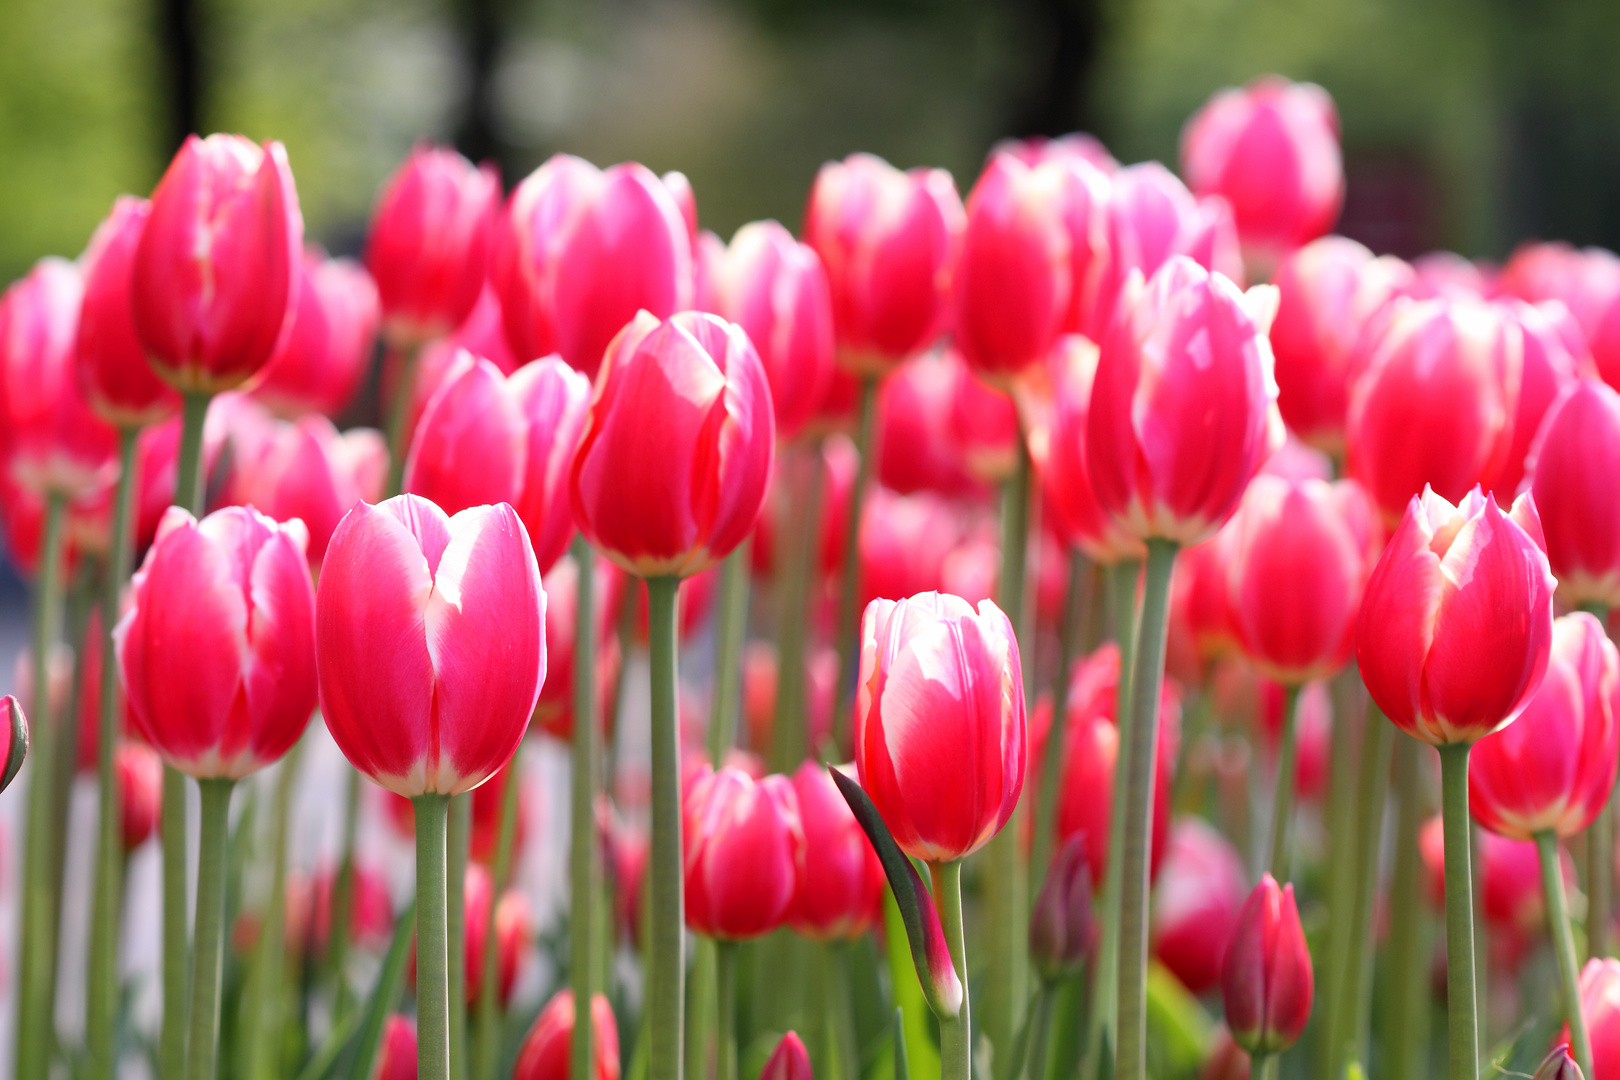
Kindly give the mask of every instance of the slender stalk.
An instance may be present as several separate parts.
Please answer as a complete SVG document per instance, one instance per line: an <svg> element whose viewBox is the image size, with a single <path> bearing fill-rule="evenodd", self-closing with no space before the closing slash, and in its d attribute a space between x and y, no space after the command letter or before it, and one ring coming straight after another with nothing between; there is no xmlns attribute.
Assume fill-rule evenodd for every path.
<svg viewBox="0 0 1620 1080"><path fill-rule="evenodd" d="M738 1070L736 978L737 946L735 942L716 940L716 992L717 1014L716 1039L717 1080L737 1080Z"/></svg>
<svg viewBox="0 0 1620 1080"><path fill-rule="evenodd" d="M1389 902L1391 923L1387 952L1391 965L1387 1061L1389 1080L1414 1080L1421 1075L1421 1058L1427 1025L1426 961L1422 941L1421 861L1417 835L1427 810L1423 798L1420 754L1423 747L1414 738L1398 738L1394 754L1395 787L1398 805L1393 869Z"/></svg>
<svg viewBox="0 0 1620 1080"><path fill-rule="evenodd" d="M939 1017L941 1068L942 1080L971 1080L971 1014L963 932L960 861L929 864L934 896L953 965L962 987L962 1001L957 1018Z"/></svg>
<svg viewBox="0 0 1620 1080"><path fill-rule="evenodd" d="M500 1022L503 1010L499 990L499 936L495 931L494 915L498 902L510 881L520 803L521 769L521 748L509 763L501 804L492 876L494 886L488 931L484 939L477 1017L477 1028L473 1051L472 1074L478 1080L494 1080L498 1065Z"/></svg>
<svg viewBox="0 0 1620 1080"><path fill-rule="evenodd" d="M1535 836L1551 937L1555 947L1564 999L1565 1017L1569 1027L1572 1052L1584 1076L1594 1076L1591 1043L1580 1005L1578 967L1560 863L1557 834L1550 830L1544 830Z"/></svg>
<svg viewBox="0 0 1620 1080"><path fill-rule="evenodd" d="M183 395L181 440L178 452L175 504L187 509L194 517L201 517L205 508L207 488L207 475L202 466L202 440L207 411L213 394L186 391Z"/></svg>
<svg viewBox="0 0 1620 1080"><path fill-rule="evenodd" d="M1251 1060L1251 1075L1257 1080L1277 1080L1279 1055L1275 1054L1269 1055L1258 1055Z"/></svg>
<svg viewBox="0 0 1620 1080"><path fill-rule="evenodd" d="M722 562L715 647L715 674L708 736L710 759L716 769L721 767L725 751L735 745L741 694L741 652L747 628L750 586L749 571L751 542L745 540ZM780 738L773 747L773 769L789 774L803 756L804 750L802 736L797 746L783 746ZM779 760L790 754L797 754L790 763L782 764Z"/></svg>
<svg viewBox="0 0 1620 1080"><path fill-rule="evenodd" d="M1442 778L1442 810L1445 848L1444 859L1449 1050L1451 1080L1477 1080L1477 1022L1475 988L1474 917L1467 779L1470 744L1452 744L1439 747Z"/></svg>
<svg viewBox="0 0 1620 1080"><path fill-rule="evenodd" d="M1612 856L1615 849L1614 799L1612 793L1603 808L1593 820L1587 831L1586 855L1588 892L1587 945L1587 958L1603 958L1611 955L1613 946L1610 926L1614 892L1614 862Z"/></svg>
<svg viewBox="0 0 1620 1080"><path fill-rule="evenodd" d="M1352 877L1356 846L1354 804L1358 723L1346 682L1355 676L1348 670L1334 682L1333 709L1329 766L1327 822L1329 851L1326 871L1329 925L1327 952L1320 979L1327 992L1327 1015L1330 1025L1339 1014L1338 999L1347 981L1345 974L1351 948L1354 884ZM1336 1043L1331 1033L1319 1042L1320 1066L1325 1075L1331 1075Z"/></svg>
<svg viewBox="0 0 1620 1080"><path fill-rule="evenodd" d="M47 498L44 529L34 600L31 653L33 689L28 803L21 920L20 964L15 1075L21 1080L42 1080L47 1075L54 1038L53 1004L49 993L55 952L50 931L56 917L51 905L55 752L74 753L74 747L58 747L49 705L49 655L57 635L62 596L62 557L65 545L65 499L58 494Z"/></svg>
<svg viewBox="0 0 1620 1080"><path fill-rule="evenodd" d="M574 690L574 726L572 744L570 871L571 877L570 952L570 979L578 1016L588 1016L595 989L593 943L596 939L597 913L595 900L601 885L595 827L595 799L599 755L596 682L597 627L594 550L582 536L576 536L571 547L577 567ZM593 1024L575 1023L570 1050L571 1076L593 1077Z"/></svg>
<svg viewBox="0 0 1620 1080"><path fill-rule="evenodd" d="M1472 844L1470 868L1473 888L1473 924L1482 929L1473 936L1474 952L1474 976L1476 1031L1476 1060L1487 1057L1490 1049L1489 1020L1489 977L1486 923L1484 909L1484 863L1482 855L1483 829L1470 820L1469 835Z"/></svg>
<svg viewBox="0 0 1620 1080"><path fill-rule="evenodd" d="M271 889L254 957L251 1008L243 1016L249 1030L244 1051L245 1074L256 1080L275 1080L281 1070L283 1008L286 995L285 954L285 900L287 888L292 791L297 778L303 743L299 742L283 759L276 782L272 812L272 853L273 865Z"/></svg>
<svg viewBox="0 0 1620 1080"><path fill-rule="evenodd" d="M1048 1046L1055 999L1057 995L1057 985L1043 981L1035 999L1035 1006L1029 1021L1028 1047L1024 1062L1024 1070L1020 1076L1015 1076L1013 1080L1022 1080L1022 1076L1027 1076L1029 1080L1044 1080L1047 1072Z"/></svg>
<svg viewBox="0 0 1620 1080"><path fill-rule="evenodd" d="M418 1076L423 1080L448 1080L450 1073L450 995L448 963L447 872L447 840L450 797L435 792L414 797L416 855L417 957ZM458 892L463 883L455 882Z"/></svg>
<svg viewBox="0 0 1620 1080"><path fill-rule="evenodd" d="M391 497L400 494L410 437L407 421L415 387L420 349L415 345L402 348L398 374L398 380L388 407L385 431L389 455L389 468L384 496Z"/></svg>
<svg viewBox="0 0 1620 1080"><path fill-rule="evenodd" d="M1373 707L1363 737L1358 770L1354 907L1352 912L1350 942L1334 1003L1334 1014L1329 1017L1330 1037L1334 1040L1331 1077L1342 1076L1348 1061L1367 1062L1366 1044L1373 961L1372 921L1378 882L1378 862L1394 729Z"/></svg>
<svg viewBox="0 0 1620 1080"><path fill-rule="evenodd" d="M860 376L858 407L857 447L859 459L846 520L843 553L844 558L837 625L839 666L834 717L834 741L841 747L848 745L848 709L843 706L853 692L858 658L860 579L859 537L869 482L875 470L877 448L876 399L877 378L871 375Z"/></svg>
<svg viewBox="0 0 1620 1080"><path fill-rule="evenodd" d="M1078 548L1071 548L1069 555L1069 577L1063 618L1059 638L1059 663L1053 688L1054 710L1041 770L1036 779L1034 832L1030 858L1030 894L1037 896L1052 856L1052 841L1063 762L1066 757L1066 717L1070 682L1069 673L1074 660L1086 610L1089 606L1089 563Z"/></svg>
<svg viewBox="0 0 1620 1080"><path fill-rule="evenodd" d="M67 583L64 611L64 639L74 647L68 694L61 708L52 710L52 740L57 750L52 759L53 777L50 783L53 803L48 819L52 824L49 846L49 901L46 909L50 914L45 970L44 996L53 1017L58 999L58 981L61 970L62 919L68 837L67 830L72 793L77 769L81 707L80 697L90 609L94 602L94 577L99 569L86 563Z"/></svg>
<svg viewBox="0 0 1620 1080"><path fill-rule="evenodd" d="M682 952L684 898L682 881L679 758L677 716L677 577L647 578L651 680L652 822L649 878L651 911L648 953L646 1031L650 1049L649 1080L681 1080L684 966Z"/></svg>
<svg viewBox="0 0 1620 1080"><path fill-rule="evenodd" d="M859 1052L854 1009L850 994L852 975L849 954L850 945L846 942L829 942L819 946L822 970L824 1022L831 1044L827 1058L834 1067L836 1080L860 1080Z"/></svg>
<svg viewBox="0 0 1620 1080"><path fill-rule="evenodd" d="M825 468L819 444L808 453L808 479L801 499L795 500L788 507L786 526L782 531L785 562L779 574L778 685L771 754L774 762L778 743L793 746L806 742L806 636L808 600L820 555L820 524L824 486Z"/></svg>
<svg viewBox="0 0 1620 1080"><path fill-rule="evenodd" d="M466 1080L468 1073L465 940L466 928L465 885L470 837L471 792L450 797L446 837L447 857L446 869L447 879L447 967L449 983L449 1039L451 1080ZM492 921L488 932L494 936Z"/></svg>
<svg viewBox="0 0 1620 1080"><path fill-rule="evenodd" d="M1149 847L1152 825L1154 776L1159 730L1159 707L1164 668L1169 589L1178 546L1173 540L1149 539L1148 552L1131 697L1131 717L1125 766L1124 857L1120 876L1118 1042L1115 1075L1123 1080L1143 1080L1146 1074L1146 999Z"/></svg>
<svg viewBox="0 0 1620 1080"><path fill-rule="evenodd" d="M910 1073L907 1049L908 1041L906 1035L903 1008L896 1006L892 1023L893 1053L893 1073L896 1080L910 1080Z"/></svg>
<svg viewBox="0 0 1620 1080"><path fill-rule="evenodd" d="M230 799L236 782L228 778L198 779L200 797L200 838L194 934L190 1043L186 1074L188 1080L212 1080L217 1074L217 1049L219 1030L221 980L224 945L225 900Z"/></svg>
<svg viewBox="0 0 1620 1080"><path fill-rule="evenodd" d="M90 1080L112 1080L116 1068L115 1021L118 994L117 973L119 916L122 908L124 853L120 822L120 790L115 762L118 736L119 673L112 633L119 616L122 583L129 577L132 544L131 523L134 494L138 488L138 428L120 428L120 474L114 502L110 552L101 601L102 661L98 723L98 827L92 921L86 985L86 1031Z"/></svg>
<svg viewBox="0 0 1620 1080"><path fill-rule="evenodd" d="M326 970L334 985L334 1015L340 1018L346 1016L353 1003L346 971L354 892L355 868L355 849L358 837L358 822L361 793L361 774L345 761L345 789L343 826L338 869L333 888L331 926L325 961Z"/></svg>
<svg viewBox="0 0 1620 1080"><path fill-rule="evenodd" d="M1277 763L1271 824L1271 841L1268 868L1276 879L1283 882L1290 880L1290 840L1295 788L1295 766L1297 735L1297 716L1301 687L1297 685L1286 686L1281 735Z"/></svg>
<svg viewBox="0 0 1620 1080"><path fill-rule="evenodd" d="M683 1019L684 1029L684 1076L705 1080L711 1075L710 1051L713 1045L718 1009L716 1002L717 976L716 941L700 936L695 939L689 974L684 988L685 1012Z"/></svg>

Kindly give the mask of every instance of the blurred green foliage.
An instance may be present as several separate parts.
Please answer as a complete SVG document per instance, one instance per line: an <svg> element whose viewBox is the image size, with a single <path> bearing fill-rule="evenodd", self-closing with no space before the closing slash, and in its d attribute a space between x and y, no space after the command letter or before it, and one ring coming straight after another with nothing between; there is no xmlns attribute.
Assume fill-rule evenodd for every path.
<svg viewBox="0 0 1620 1080"><path fill-rule="evenodd" d="M510 183L558 149L605 163L632 157L692 177L704 222L725 236L746 220L775 215L794 227L818 163L863 148L904 164L943 164L966 185L1037 79L1032 63L1059 0L495 0L505 31L494 78L495 125ZM1101 47L1089 81L1072 93L1120 159L1174 158L1181 123L1213 90L1270 71L1323 83L1339 102L1353 185L1388 164L1417 180L1428 241L1499 258L1520 238L1538 235L1620 245L1620 68L1610 55L1620 36L1620 5L1608 0L1103 0ZM198 0L206 52L206 124L287 142L311 236L341 250L355 249L376 186L416 138L447 139L456 129L470 83L459 28L464 0ZM4 0L0 52L0 275L9 280L43 253L76 253L119 191L147 191L163 167L163 97L152 0Z"/></svg>

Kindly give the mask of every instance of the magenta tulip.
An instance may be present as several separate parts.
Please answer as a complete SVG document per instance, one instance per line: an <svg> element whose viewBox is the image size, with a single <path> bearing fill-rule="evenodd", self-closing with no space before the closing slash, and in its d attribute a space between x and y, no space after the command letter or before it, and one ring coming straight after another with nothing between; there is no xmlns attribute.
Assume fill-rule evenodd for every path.
<svg viewBox="0 0 1620 1080"><path fill-rule="evenodd" d="M307 412L318 412L335 417L348 406L369 367L380 311L376 286L363 268L348 259L331 259L308 253L300 265L296 304L291 330L250 391L252 397L280 415L294 419Z"/></svg>
<svg viewBox="0 0 1620 1080"><path fill-rule="evenodd" d="M823 765L805 760L792 777L804 839L803 864L788 920L796 932L813 940L852 940L864 934L880 911L884 882L883 869L863 832Z"/></svg>
<svg viewBox="0 0 1620 1080"><path fill-rule="evenodd" d="M1226 944L1233 932L1249 894L1247 874L1241 855L1223 835L1199 817L1183 816L1171 827L1168 853L1158 879L1152 913L1152 937L1155 957L1194 994L1205 994L1219 983Z"/></svg>
<svg viewBox="0 0 1620 1080"><path fill-rule="evenodd" d="M1246 902L1228 943L1222 964L1221 983L1226 1022L1236 1043L1252 1055L1280 1053L1300 1038L1310 1014L1314 986L1312 966L1291 885L1281 886L1267 873Z"/></svg>
<svg viewBox="0 0 1620 1080"><path fill-rule="evenodd" d="M512 1075L514 1080L570 1080L570 1047L576 1013L572 991L564 988L554 996L540 1012L522 1043ZM590 1012L594 1065L591 1080L620 1080L619 1044L613 1011L607 998L599 993L593 995Z"/></svg>
<svg viewBox="0 0 1620 1080"><path fill-rule="evenodd" d="M275 422L267 438L250 443L251 449L236 459L230 490L233 500L253 507L279 520L300 519L309 530L308 556L312 568L319 569L334 530L350 508L360 501L373 502L382 496L388 454L381 434L373 429L355 428L340 434L326 417L311 413L294 422Z"/></svg>
<svg viewBox="0 0 1620 1080"><path fill-rule="evenodd" d="M796 1032L790 1030L782 1037L761 1071L759 1080L813 1080L810 1057L804 1044Z"/></svg>
<svg viewBox="0 0 1620 1080"><path fill-rule="evenodd" d="M1620 606L1620 487L1620 394L1599 380L1588 378L1568 390L1549 409L1530 452L1527 473L1545 534L1549 563L1558 581L1558 597L1571 606L1591 603Z"/></svg>
<svg viewBox="0 0 1620 1080"><path fill-rule="evenodd" d="M683 803L684 872L687 925L697 932L731 942L763 936L783 924L790 912L805 865L805 838L793 785L788 778L774 774L757 781L732 765L711 773L705 765L699 775L687 783Z"/></svg>

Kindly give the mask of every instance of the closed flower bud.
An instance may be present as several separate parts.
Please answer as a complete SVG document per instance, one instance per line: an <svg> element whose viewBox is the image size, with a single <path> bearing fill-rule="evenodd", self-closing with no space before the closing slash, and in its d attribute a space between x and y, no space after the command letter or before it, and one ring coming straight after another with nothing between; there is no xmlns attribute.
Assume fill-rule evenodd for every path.
<svg viewBox="0 0 1620 1080"><path fill-rule="evenodd" d="M345 410L368 370L379 323L378 291L367 271L349 259L326 259L318 253L307 253L300 265L293 321L287 336L250 391L251 396L282 417L296 418L307 412L320 412L334 418Z"/></svg>
<svg viewBox="0 0 1620 1080"><path fill-rule="evenodd" d="M570 1049L576 1013L572 991L564 988L554 996L540 1012L522 1043L513 1072L513 1080L570 1080ZM599 993L592 996L591 1014L594 1073L588 1080L620 1080L619 1046L614 1015L606 997Z"/></svg>
<svg viewBox="0 0 1620 1080"><path fill-rule="evenodd" d="M1281 886L1267 873L1247 900L1229 940L1222 965L1221 984L1226 1022L1236 1043L1252 1054L1278 1054L1297 1041L1309 1018L1313 994L1312 966L1291 885Z"/></svg>
<svg viewBox="0 0 1620 1080"><path fill-rule="evenodd" d="M1531 497L1522 495L1507 515L1477 487L1456 507L1429 489L1413 500L1366 586L1357 630L1357 662L1370 695L1387 717L1405 732L1434 745L1475 742L1513 719L1524 708L1544 678L1552 641L1552 578L1542 546L1541 529Z"/></svg>
<svg viewBox="0 0 1620 1080"><path fill-rule="evenodd" d="M804 861L789 916L792 929L813 940L851 940L865 933L879 913L884 885L883 869L867 838L824 767L813 761L804 761L792 777L804 839Z"/></svg>
<svg viewBox="0 0 1620 1080"><path fill-rule="evenodd" d="M1522 360L1519 385L1509 444L1505 453L1484 476L1481 483L1486 490L1501 493L1504 499L1518 492L1525 477L1528 456L1543 419L1552 405L1576 381L1579 368L1591 366L1583 347L1577 355L1558 327L1559 313L1519 302L1501 302L1498 306L1503 313L1510 337L1517 336Z"/></svg>
<svg viewBox="0 0 1620 1080"><path fill-rule="evenodd" d="M687 784L683 802L684 871L687 924L697 932L725 940L743 940L767 934L785 922L797 893L805 859L805 838L793 785L786 777L775 775L756 781L737 768L728 766L715 773L706 768Z"/></svg>
<svg viewBox="0 0 1620 1080"><path fill-rule="evenodd" d="M883 485L903 494L927 490L955 498L981 496L985 491L969 469L964 446L953 431L952 406L962 379L971 377L959 355L950 349L920 355L897 366L885 379L877 394L878 453L876 478Z"/></svg>
<svg viewBox="0 0 1620 1080"><path fill-rule="evenodd" d="M1569 1046L1566 1040L1557 1045L1541 1063L1533 1075L1531 1080L1585 1080L1584 1074L1570 1053Z"/></svg>
<svg viewBox="0 0 1620 1080"><path fill-rule="evenodd" d="M1092 880L1083 839L1071 836L1059 849L1051 864L1030 915L1029 942L1030 954L1042 978L1051 982L1080 972L1090 949L1095 928L1091 906Z"/></svg>
<svg viewBox="0 0 1620 1080"><path fill-rule="evenodd" d="M1549 410L1532 449L1527 470L1532 494L1541 517L1550 567L1557 578L1558 598L1572 606L1587 603L1620 606L1620 499L1615 499L1615 480L1620 474L1620 394L1597 379L1583 379L1560 397Z"/></svg>
<svg viewBox="0 0 1620 1080"><path fill-rule="evenodd" d="M760 1073L760 1080L813 1080L810 1058L804 1044L796 1032L790 1030L780 1040Z"/></svg>

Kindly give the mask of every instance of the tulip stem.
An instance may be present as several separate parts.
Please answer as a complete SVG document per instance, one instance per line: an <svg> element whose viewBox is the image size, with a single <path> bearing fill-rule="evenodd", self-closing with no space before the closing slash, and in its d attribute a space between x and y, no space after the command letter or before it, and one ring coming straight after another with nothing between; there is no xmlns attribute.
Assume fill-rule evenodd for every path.
<svg viewBox="0 0 1620 1080"><path fill-rule="evenodd" d="M596 899L600 885L595 817L596 786L599 755L596 680L597 659L595 554L589 542L577 534L572 543L572 555L577 567L573 701L574 721L571 745L570 932L570 984L573 990L577 1017L590 1017L594 992L593 944L596 932ZM593 1077L593 1024L576 1021L571 1038L570 1076ZM495 1063L490 1060L488 1076L494 1077Z"/></svg>
<svg viewBox="0 0 1620 1080"><path fill-rule="evenodd" d="M721 564L715 645L715 673L708 736L708 749L713 767L718 770L722 766L725 752L735 745L741 692L741 652L747 628L750 593L749 568L751 543L745 539ZM775 771L790 773L803 757L805 750L802 733L796 743L785 745L786 739L778 739L772 753ZM793 760L784 764L790 754Z"/></svg>
<svg viewBox="0 0 1620 1080"><path fill-rule="evenodd" d="M1251 1057L1250 1066L1250 1073L1254 1080L1275 1080L1278 1074L1279 1054L1256 1054Z"/></svg>
<svg viewBox="0 0 1620 1080"><path fill-rule="evenodd" d="M416 857L417 966L418 1070L419 1080L448 1080L450 1073L450 994L448 960L448 939L447 838L450 796L427 792L414 798ZM456 881L458 892L463 884Z"/></svg>
<svg viewBox="0 0 1620 1080"><path fill-rule="evenodd" d="M1126 786L1122 871L1120 875L1118 1049L1114 1075L1122 1080L1143 1080L1146 1074L1146 993L1150 839L1152 833L1153 795L1160 718L1159 707L1164 669L1169 590L1179 544L1155 537L1147 542L1148 552L1131 694L1130 725L1121 737L1129 745L1124 760Z"/></svg>
<svg viewBox="0 0 1620 1080"><path fill-rule="evenodd" d="M504 785L501 794L500 815L492 870L493 892L483 949L472 1075L478 1080L494 1080L498 1066L500 1020L504 1009L500 996L500 943L495 920L500 898L509 885L520 805L521 763L522 745L505 767ZM587 897L586 908L591 906Z"/></svg>
<svg viewBox="0 0 1620 1080"><path fill-rule="evenodd" d="M1448 1036L1451 1080L1477 1080L1477 1002L1475 991L1474 912L1468 801L1468 764L1471 744L1459 743L1439 746L1442 781L1442 811L1444 835L1444 874L1446 929Z"/></svg>
<svg viewBox="0 0 1620 1080"><path fill-rule="evenodd" d="M646 579L649 607L649 642L651 686L651 810L650 903L646 1027L650 1050L649 1080L681 1080L684 994L683 933L684 929L679 754L677 711L677 577L658 577Z"/></svg>
<svg viewBox="0 0 1620 1080"><path fill-rule="evenodd" d="M15 1075L21 1080L42 1080L48 1073L54 1033L53 1006L49 993L54 965L52 891L52 840L54 829L54 752L75 753L74 747L58 747L49 704L49 656L57 635L62 596L62 558L65 545L65 497L54 493L47 498L33 613L31 745L27 763L30 770L26 835Z"/></svg>
<svg viewBox="0 0 1620 1080"><path fill-rule="evenodd" d="M1285 687L1282 728L1277 759L1271 827L1271 841L1268 868L1273 877L1283 883L1290 879L1290 840L1295 788L1295 764L1297 737L1297 716L1301 687L1296 684Z"/></svg>
<svg viewBox="0 0 1620 1080"><path fill-rule="evenodd" d="M196 899L189 1048L186 1075L189 1080L212 1080L217 1074L217 1047L219 1031L230 800L236 782L228 777L199 778L200 803L200 835Z"/></svg>
<svg viewBox="0 0 1620 1080"><path fill-rule="evenodd" d="M777 744L797 745L807 741L807 727L805 635L808 599L820 556L820 534L825 468L819 443L808 454L809 473L802 499L790 500L781 548L785 562L778 574L780 605L778 637L778 688L772 737L771 758L778 759Z"/></svg>
<svg viewBox="0 0 1620 1080"><path fill-rule="evenodd" d="M961 861L942 862L930 862L929 867L934 896L951 960L962 989L962 1002L956 1018L939 1017L941 1068L942 1080L971 1080L971 1015L964 943L961 894Z"/></svg>
<svg viewBox="0 0 1620 1080"><path fill-rule="evenodd" d="M1612 950L1610 920L1613 911L1615 831L1615 802L1612 791L1601 810L1588 827L1586 848L1587 890L1586 944L1588 959L1608 957ZM1589 601L1580 605L1580 610L1594 616L1607 631L1609 606L1600 602ZM1587 1076L1593 1073L1582 1064Z"/></svg>
<svg viewBox="0 0 1620 1080"><path fill-rule="evenodd" d="M1372 705L1364 730L1358 767L1357 814L1354 826L1355 850L1353 906L1350 919L1348 947L1341 970L1334 975L1340 982L1328 1021L1330 1026L1332 1077L1343 1076L1348 1061L1366 1062L1365 1043L1369 1009L1373 957L1372 924L1378 881L1378 862L1394 729Z"/></svg>
<svg viewBox="0 0 1620 1080"><path fill-rule="evenodd" d="M853 1005L850 995L851 973L849 959L849 942L828 942L819 945L822 986L823 1021L827 1034L827 1056L834 1069L834 1080L860 1080L859 1051Z"/></svg>
<svg viewBox="0 0 1620 1080"><path fill-rule="evenodd" d="M870 480L875 470L877 447L876 399L877 377L869 374L859 377L857 442L858 465L850 497L843 547L843 568L837 625L838 645L838 679L835 690L834 741L840 748L849 745L847 700L853 693L857 673L860 608L860 531Z"/></svg>
<svg viewBox="0 0 1620 1080"><path fill-rule="evenodd" d="M1550 932L1557 958L1564 999L1565 1013L1569 1028L1572 1053L1584 1076L1594 1077L1591 1043L1580 1005L1579 974L1563 879L1557 834L1550 830L1542 830L1535 835Z"/></svg>
<svg viewBox="0 0 1620 1080"><path fill-rule="evenodd" d="M1326 870L1326 891L1328 902L1328 941L1321 982L1327 989L1329 1023L1338 1016L1337 1001L1347 983L1345 972L1351 949L1354 883L1352 879L1355 845L1354 777L1358 730L1346 680L1356 678L1350 668L1334 683L1327 814L1328 864ZM1331 1033L1320 1042L1321 1067L1325 1075L1332 1075L1333 1055L1337 1050Z"/></svg>
<svg viewBox="0 0 1620 1080"><path fill-rule="evenodd" d="M181 439L178 453L175 504L181 506L197 518L201 518L206 507L207 479L206 471L202 466L202 445L207 411L213 395L206 392L183 392Z"/></svg>
<svg viewBox="0 0 1620 1080"><path fill-rule="evenodd" d="M716 1080L738 1080L738 1055L736 1027L736 969L737 945L734 941L715 940L717 1021L716 1026Z"/></svg>
<svg viewBox="0 0 1620 1080"><path fill-rule="evenodd" d="M401 494L406 455L409 448L409 434L406 423L414 393L420 349L413 345L402 349L396 385L388 406L386 421L386 436L389 459L385 499Z"/></svg>
<svg viewBox="0 0 1620 1080"><path fill-rule="evenodd" d="M466 990L466 920L465 887L470 836L471 792L450 797L447 819L446 847L447 851L446 873L447 879L446 908L447 960L449 1003L450 1080L467 1080L468 1059ZM488 933L494 934L493 921L488 926Z"/></svg>
<svg viewBox="0 0 1620 1080"><path fill-rule="evenodd" d="M1421 744L1411 737L1398 739L1394 754L1394 778L1398 807L1395 835L1394 859L1389 900L1390 926L1387 954L1391 964L1389 1022L1387 1038L1390 1080L1414 1080L1421 1075L1420 1062L1426 1034L1428 996L1425 975L1425 954L1422 943L1421 855L1417 836L1427 809L1422 796Z"/></svg>
<svg viewBox="0 0 1620 1080"><path fill-rule="evenodd" d="M339 864L333 888L329 939L325 964L334 986L334 1015L339 1018L345 1017L353 1003L346 972L348 947L354 895L355 860L361 792L361 774L345 760L345 798Z"/></svg>
<svg viewBox="0 0 1620 1080"><path fill-rule="evenodd" d="M272 813L272 884L252 964L252 984L244 1019L248 1032L242 1073L257 1080L273 1080L282 1072L282 1014L286 990L284 970L285 942L285 918L292 791L296 781L303 743L297 743L283 759L276 780Z"/></svg>
<svg viewBox="0 0 1620 1080"><path fill-rule="evenodd" d="M119 431L120 468L112 521L111 546L101 600L102 662L98 724L98 827L91 935L86 987L86 1030L91 1080L112 1080L116 1070L115 1021L118 994L117 967L119 917L122 908L124 852L121 831L119 778L116 767L119 709L119 670L112 632L119 618L122 585L129 575L132 545L130 527L134 494L138 487L138 428L126 427Z"/></svg>
<svg viewBox="0 0 1620 1080"><path fill-rule="evenodd" d="M1036 778L1034 831L1030 857L1030 893L1037 896L1052 857L1056 810L1066 752L1067 727L1066 722L1070 680L1069 675L1081 630L1081 623L1088 600L1089 565L1079 548L1071 548L1069 555L1069 574L1063 619L1059 637L1059 663L1053 690L1054 706L1040 772Z"/></svg>
<svg viewBox="0 0 1620 1080"><path fill-rule="evenodd" d="M1059 984L1043 980L1036 996L1034 1009L1028 1022L1029 1026L1028 1044L1021 1075L1012 1080L1021 1080L1024 1075L1030 1080L1045 1080L1048 1060L1048 1045L1053 1011Z"/></svg>

